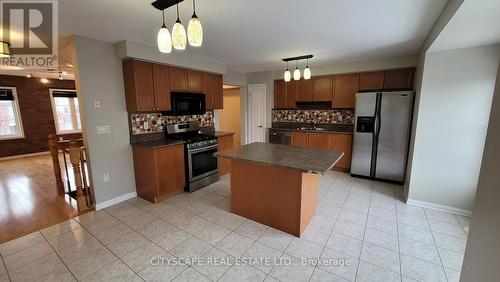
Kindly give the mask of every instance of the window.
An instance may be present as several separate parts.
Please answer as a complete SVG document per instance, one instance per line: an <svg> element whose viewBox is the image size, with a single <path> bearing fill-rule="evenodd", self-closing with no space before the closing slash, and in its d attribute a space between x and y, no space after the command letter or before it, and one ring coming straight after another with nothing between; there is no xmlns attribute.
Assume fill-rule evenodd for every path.
<svg viewBox="0 0 500 282"><path fill-rule="evenodd" d="M81 126L79 106L77 96L75 90L59 89L50 89L50 94L51 98L55 124L56 128L56 133L58 134L77 133L81 132Z"/></svg>
<svg viewBox="0 0 500 282"><path fill-rule="evenodd" d="M15 139L24 138L24 135L17 97L16 88L14 87L0 87L0 140L11 139Z"/></svg>

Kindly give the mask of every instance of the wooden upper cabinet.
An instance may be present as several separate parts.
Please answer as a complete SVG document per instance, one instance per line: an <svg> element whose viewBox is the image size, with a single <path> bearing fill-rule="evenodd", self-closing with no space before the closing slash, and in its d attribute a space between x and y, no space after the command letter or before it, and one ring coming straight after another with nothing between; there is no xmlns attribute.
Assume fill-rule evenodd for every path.
<svg viewBox="0 0 500 282"><path fill-rule="evenodd" d="M328 149L328 134L322 133L308 133L308 146L309 148L326 149L324 150Z"/></svg>
<svg viewBox="0 0 500 282"><path fill-rule="evenodd" d="M291 131L291 145L297 147L307 148L308 146L308 133L306 132Z"/></svg>
<svg viewBox="0 0 500 282"><path fill-rule="evenodd" d="M170 67L169 69L170 79L170 87L171 91L174 91L185 92L189 91L188 84L188 71L185 69L178 68L174 67Z"/></svg>
<svg viewBox="0 0 500 282"><path fill-rule="evenodd" d="M284 80L275 80L274 85L274 108L277 109L282 109L286 107L286 89Z"/></svg>
<svg viewBox="0 0 500 282"><path fill-rule="evenodd" d="M352 139L352 134L328 134L328 149L332 150L336 150L344 152L344 156L342 158L335 166L335 168L345 171L349 171L351 163Z"/></svg>
<svg viewBox="0 0 500 282"><path fill-rule="evenodd" d="M218 74L214 74L216 75L213 75L213 109L223 109L223 76Z"/></svg>
<svg viewBox="0 0 500 282"><path fill-rule="evenodd" d="M313 101L332 101L333 93L333 77L329 75L330 76L321 76L313 77Z"/></svg>
<svg viewBox="0 0 500 282"><path fill-rule="evenodd" d="M384 84L384 89L413 89L414 72L414 68L409 68L405 69L398 69L385 71Z"/></svg>
<svg viewBox="0 0 500 282"><path fill-rule="evenodd" d="M164 65L157 64L153 64L153 83L154 89L155 103L157 110L166 111L171 111L170 85L169 70L168 66Z"/></svg>
<svg viewBox="0 0 500 282"><path fill-rule="evenodd" d="M203 73L199 71L188 70L188 88L189 92L200 93L204 92L203 91Z"/></svg>
<svg viewBox="0 0 500 282"><path fill-rule="evenodd" d="M286 90L286 108L296 108L296 100L298 89L298 82L293 80L289 82L285 82Z"/></svg>
<svg viewBox="0 0 500 282"><path fill-rule="evenodd" d="M336 75L334 81L334 87L333 108L355 108L355 96L358 91L359 85L359 74L344 74L342 75Z"/></svg>
<svg viewBox="0 0 500 282"><path fill-rule="evenodd" d="M156 111L154 90L153 83L153 68L151 63L130 59L123 61L123 71L125 86L126 104L128 112L152 111Z"/></svg>
<svg viewBox="0 0 500 282"><path fill-rule="evenodd" d="M359 76L359 90L361 91L372 90L376 90L383 89L384 87L384 71L378 71L376 72L371 72L361 73Z"/></svg>
<svg viewBox="0 0 500 282"><path fill-rule="evenodd" d="M309 102L313 101L314 84L312 79L304 80L306 79L302 79L298 81L298 89L296 102Z"/></svg>
<svg viewBox="0 0 500 282"><path fill-rule="evenodd" d="M209 73L203 73L203 93L205 94L206 108L208 110L212 110L213 108L213 103L214 83L214 75Z"/></svg>

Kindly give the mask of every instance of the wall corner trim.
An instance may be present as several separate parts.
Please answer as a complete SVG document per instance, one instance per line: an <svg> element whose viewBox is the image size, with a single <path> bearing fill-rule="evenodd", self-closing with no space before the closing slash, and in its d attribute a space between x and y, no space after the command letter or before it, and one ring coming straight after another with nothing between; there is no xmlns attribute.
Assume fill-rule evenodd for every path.
<svg viewBox="0 0 500 282"><path fill-rule="evenodd" d="M125 201L133 198L137 196L137 192L135 191L128 193L111 199L101 203L98 203L96 206L96 210L100 210L108 207Z"/></svg>
<svg viewBox="0 0 500 282"><path fill-rule="evenodd" d="M408 199L407 202L408 205L418 206L419 207L431 209L445 212L454 214L459 215L470 217L472 216L472 211L463 209L456 208L448 206L433 203L422 201L412 199Z"/></svg>

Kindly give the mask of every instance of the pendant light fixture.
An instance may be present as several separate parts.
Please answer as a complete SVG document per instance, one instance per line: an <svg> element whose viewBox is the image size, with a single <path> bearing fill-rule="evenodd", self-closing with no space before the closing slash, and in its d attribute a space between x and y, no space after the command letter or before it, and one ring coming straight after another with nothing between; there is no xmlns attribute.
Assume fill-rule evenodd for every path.
<svg viewBox="0 0 500 282"><path fill-rule="evenodd" d="M165 23L165 19L164 10L162 10L162 25L158 32L157 37L157 45L160 52L165 53L171 53L172 47L172 39L169 31L166 27Z"/></svg>
<svg viewBox="0 0 500 282"><path fill-rule="evenodd" d="M0 57L10 57L12 55L11 46L9 42L1 41L0 42Z"/></svg>
<svg viewBox="0 0 500 282"><path fill-rule="evenodd" d="M285 82L289 82L291 79L291 74L288 68L288 60L287 62L287 68L284 74L284 80Z"/></svg>
<svg viewBox="0 0 500 282"><path fill-rule="evenodd" d="M309 67L308 66L308 59L306 59L306 67L303 72L303 76L305 80L307 80L311 78L311 71Z"/></svg>
<svg viewBox="0 0 500 282"><path fill-rule="evenodd" d="M198 18L196 14L195 7L195 0L193 0L193 14L188 24L187 32L189 45L192 46L198 47L202 45L203 37L203 30L201 22Z"/></svg>
<svg viewBox="0 0 500 282"><path fill-rule="evenodd" d="M296 69L294 71L293 75L293 79L297 81L298 80L300 80L301 74L299 69L298 68L298 59L296 62Z"/></svg>
<svg viewBox="0 0 500 282"><path fill-rule="evenodd" d="M304 70L303 76L305 80L307 80L311 78L311 71L308 65L308 59L312 58L314 56L312 55L302 55L304 56L300 56L285 58L281 59L287 63L287 68L284 74L284 78L285 82L289 82L291 79L291 74L288 68L288 62L291 61L296 61L296 68L293 73L293 80L298 81L301 77L301 73L299 67L298 69L298 64L300 60L304 60L305 59L307 60L306 67Z"/></svg>
<svg viewBox="0 0 500 282"><path fill-rule="evenodd" d="M186 46L186 40L187 42L186 35L186 31L179 18L179 8L177 3L177 19L172 29L172 43L174 48L178 50L185 50Z"/></svg>

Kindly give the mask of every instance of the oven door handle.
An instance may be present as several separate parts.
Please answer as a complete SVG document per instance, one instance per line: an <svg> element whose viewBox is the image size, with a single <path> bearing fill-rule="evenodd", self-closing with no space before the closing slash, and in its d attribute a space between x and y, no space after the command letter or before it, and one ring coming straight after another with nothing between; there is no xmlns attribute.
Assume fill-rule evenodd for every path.
<svg viewBox="0 0 500 282"><path fill-rule="evenodd" d="M218 148L218 144L216 144L208 147L207 147L196 149L188 150L189 155L190 154L202 151L212 150L210 149Z"/></svg>

